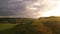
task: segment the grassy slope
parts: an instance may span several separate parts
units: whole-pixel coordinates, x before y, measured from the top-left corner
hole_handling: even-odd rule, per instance
[[[60,17],[50,17],[46,18],[42,18],[32,21],[31,20],[27,20],[21,23],[10,29],[6,29],[0,32],[2,34],[60,34]]]
[[[30,23],[32,23],[34,21],[29,19],[28,20],[24,20],[22,21],[23,22],[10,29],[3,30],[2,32],[0,31],[1,34],[20,34],[20,33],[16,33],[19,32],[20,30],[24,30],[25,28],[23,27],[28,26],[27,28],[29,27],[29,25],[31,25]],[[18,30],[19,30],[19,31]]]
[[[14,27],[16,24],[0,24],[0,31],[2,31],[2,30]]]

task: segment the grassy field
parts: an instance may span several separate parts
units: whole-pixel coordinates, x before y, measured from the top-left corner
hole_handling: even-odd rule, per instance
[[[16,25],[17,24],[1,24],[0,27],[0,31],[1,29],[0,34],[60,34],[60,17],[46,17],[48,18],[44,17],[41,17],[41,18],[33,20],[31,20],[27,19],[29,20],[22,19],[24,20],[20,23]],[[17,21],[18,21],[18,20],[17,19]]]
[[[0,24],[0,31],[10,28],[14,27],[15,26],[17,25],[15,24]]]

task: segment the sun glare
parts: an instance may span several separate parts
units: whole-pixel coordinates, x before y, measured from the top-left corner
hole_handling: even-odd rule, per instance
[[[46,12],[43,13],[42,16],[43,17],[55,16],[60,16],[60,1],[57,1],[56,4],[56,6],[50,10]]]

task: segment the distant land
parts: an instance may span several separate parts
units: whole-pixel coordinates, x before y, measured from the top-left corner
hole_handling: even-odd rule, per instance
[[[60,34],[60,17],[58,16],[51,16],[49,17],[41,17],[37,19],[25,18],[0,18],[0,34]]]

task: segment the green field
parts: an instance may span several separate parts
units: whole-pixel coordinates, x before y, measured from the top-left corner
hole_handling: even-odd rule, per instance
[[[15,24],[0,24],[0,31],[10,28],[14,27],[15,26],[17,25]]]

